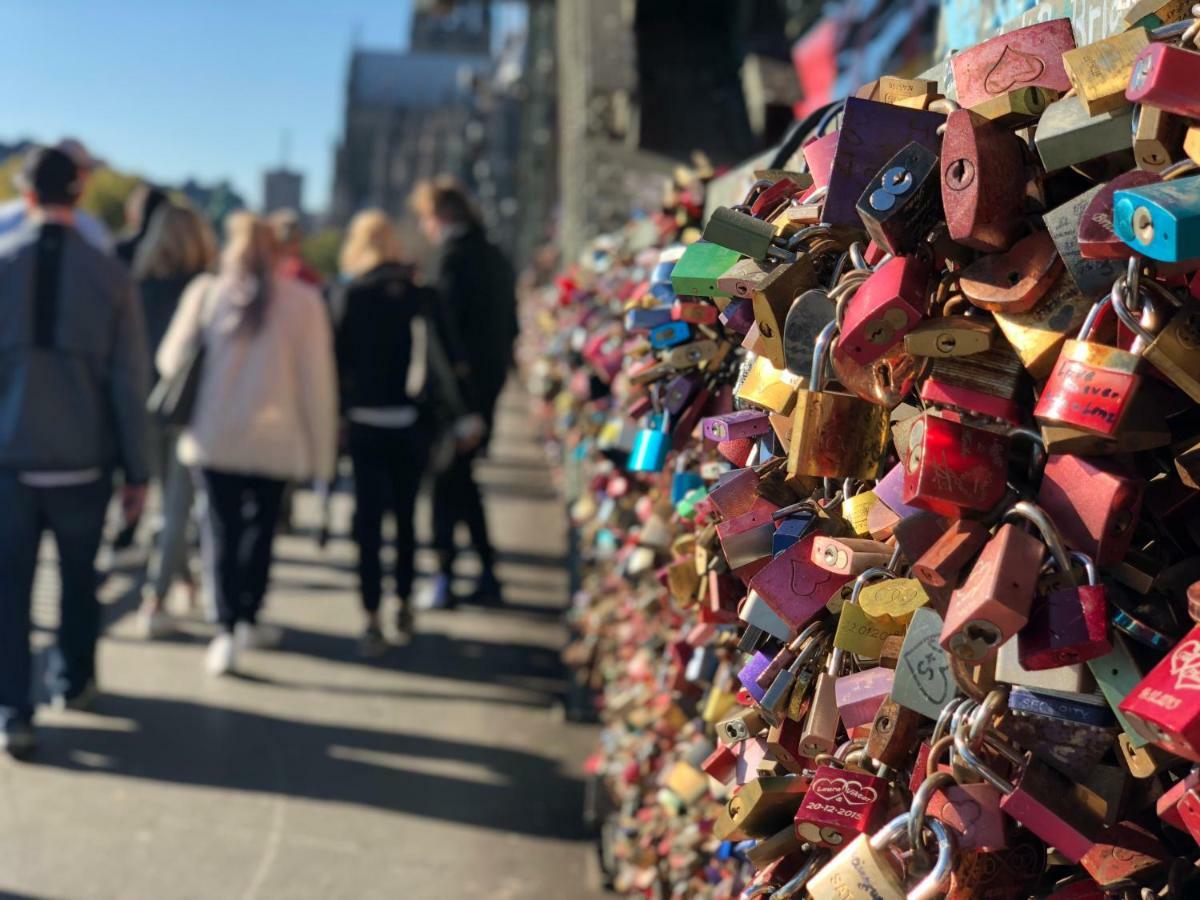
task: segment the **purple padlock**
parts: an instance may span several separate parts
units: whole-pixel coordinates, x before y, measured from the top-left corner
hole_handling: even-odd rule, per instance
[[[702,423],[704,438],[717,442],[758,437],[767,433],[771,430],[769,415],[764,411],[748,409],[705,418]]]

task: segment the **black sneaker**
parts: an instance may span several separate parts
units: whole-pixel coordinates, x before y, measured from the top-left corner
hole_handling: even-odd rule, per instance
[[[365,658],[379,658],[387,653],[388,645],[379,626],[371,626],[366,628],[359,644],[359,655]]]
[[[86,711],[91,707],[99,695],[99,691],[95,681],[90,679],[79,691],[70,694],[60,693],[53,695],[51,702],[52,708],[59,710]]]
[[[31,723],[22,721],[17,721],[8,723],[0,729],[0,750],[17,760],[28,759],[36,750],[37,743],[35,732]]]
[[[470,598],[471,603],[482,606],[499,606],[503,604],[503,594],[502,587],[498,579],[494,575],[484,574],[480,579]]]

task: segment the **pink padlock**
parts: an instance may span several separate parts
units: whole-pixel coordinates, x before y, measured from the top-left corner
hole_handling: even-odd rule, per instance
[[[916,257],[896,257],[886,262],[864,281],[847,305],[837,347],[859,365],[869,365],[903,340],[904,336],[924,318],[930,293],[926,288],[931,274],[930,266],[924,259]]]
[[[891,691],[894,679],[894,670],[882,666],[838,677],[835,683],[835,700],[844,726],[848,730],[872,723],[880,707]]]
[[[1195,702],[1200,695],[1200,625],[1190,631],[1142,680],[1119,705],[1119,709],[1142,736],[1170,752],[1196,762],[1200,762],[1200,703]]]

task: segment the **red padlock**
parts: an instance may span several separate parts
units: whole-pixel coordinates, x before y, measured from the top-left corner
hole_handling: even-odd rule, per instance
[[[1021,233],[1025,176],[1023,150],[1016,136],[965,108],[953,111],[946,120],[942,149],[942,198],[950,239],[985,252],[997,252],[1009,248]]]
[[[1087,584],[1055,590],[1034,604],[1028,624],[1018,634],[1018,653],[1021,667],[1035,671],[1077,664],[1106,655],[1112,650],[1108,627],[1108,607],[1106,589],[1097,583],[1096,570],[1091,558],[1081,553],[1072,553],[1073,558],[1083,563],[1087,577]]]
[[[838,341],[838,348],[860,365],[869,365],[903,340],[905,334],[920,322],[927,311],[929,296],[927,288],[931,272],[928,262],[916,257],[896,257],[884,263],[863,282],[847,305]]]
[[[1035,408],[1034,415],[1043,426],[1067,426],[1106,437],[1113,437],[1130,409],[1141,383],[1141,355],[1091,342],[1089,338],[1104,308],[1114,301],[1106,296],[1095,305],[1085,321],[1076,339],[1066,341]]]
[[[1121,465],[1107,458],[1090,458],[1071,455],[1052,455],[1046,464],[1037,502],[1053,520],[1067,546],[1090,555],[1098,566],[1107,567],[1120,562],[1128,552],[1139,516],[1145,491],[1145,481],[1129,474]]]
[[[816,535],[810,535],[789,547],[768,563],[750,582],[750,589],[762,597],[768,606],[794,631],[799,631],[815,616],[824,610],[827,602],[850,578],[825,570],[811,561],[812,551]]]
[[[1076,46],[1073,29],[1069,19],[1059,18],[1020,28],[987,40],[950,58],[959,103],[966,108],[1024,87],[1044,87],[1064,94],[1071,88],[1061,55]]]
[[[1120,710],[1142,737],[1175,754],[1200,763],[1200,643],[1200,625],[1190,631],[1157,666],[1153,668],[1119,705]]]
[[[1200,53],[1162,43],[1151,43],[1142,50],[1135,60],[1126,96],[1130,101],[1189,118],[1200,118]]]
[[[903,503],[958,519],[965,510],[988,511],[1002,499],[1006,490],[1009,441],[1008,436],[927,412],[919,416],[910,433],[908,452],[905,459]]]
[[[815,845],[839,847],[861,834],[868,834],[874,831],[887,808],[889,787],[887,780],[868,774],[823,765],[818,767],[795,817],[795,826],[798,837]]]

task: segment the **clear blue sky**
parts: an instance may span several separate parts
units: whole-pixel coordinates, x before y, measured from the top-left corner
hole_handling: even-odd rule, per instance
[[[279,162],[282,132],[290,133],[290,165],[305,173],[305,206],[314,211],[328,206],[334,149],[344,113],[344,79],[355,34],[364,46],[399,49],[406,45],[413,0],[106,0],[102,3],[79,0],[16,0],[4,4],[0,83],[6,86],[0,114],[0,143],[25,137],[48,142],[66,135],[77,136],[117,167],[175,184],[190,175],[208,182],[228,177],[253,205],[261,200],[261,170]],[[512,22],[511,9],[500,20]]]

